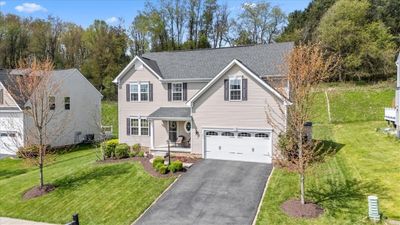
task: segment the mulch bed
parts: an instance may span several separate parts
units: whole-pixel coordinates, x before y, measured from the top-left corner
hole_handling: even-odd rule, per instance
[[[324,210],[322,207],[314,203],[308,202],[307,202],[303,205],[302,205],[300,200],[296,200],[292,199],[294,200],[289,200],[285,202],[281,205],[282,210],[288,215],[292,217],[301,218],[316,218],[323,214]]]
[[[200,158],[191,157],[181,156],[173,156],[171,157],[171,161],[173,161],[178,160],[184,163],[195,163],[199,161],[200,160],[202,159]]]
[[[150,154],[148,157],[136,157],[121,159],[108,159],[100,161],[97,162],[100,163],[116,163],[123,162],[136,161],[141,162],[146,172],[147,172],[154,177],[163,178],[175,177],[186,172],[186,169],[183,169],[185,170],[174,173],[172,173],[170,172],[166,174],[161,174],[154,169],[152,165],[149,161],[152,157]]]
[[[56,187],[54,185],[50,184],[46,184],[42,187],[44,188],[40,188],[40,186],[36,186],[29,190],[24,193],[23,198],[25,200],[31,199],[37,197],[44,195],[54,190],[55,190]]]

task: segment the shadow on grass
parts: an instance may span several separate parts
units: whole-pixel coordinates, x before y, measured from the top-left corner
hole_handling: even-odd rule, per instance
[[[53,183],[57,188],[66,189],[73,188],[87,183],[94,180],[99,181],[105,178],[105,177],[116,176],[130,172],[132,165],[127,163],[123,164],[108,166],[103,166],[99,167],[99,166],[93,168],[87,169],[76,174],[71,176],[67,176],[57,180]]]
[[[345,145],[345,144],[338,143],[331,140],[316,140],[317,145],[316,150],[313,161],[318,162],[322,162],[327,158],[325,157],[333,156],[339,152]]]
[[[25,169],[18,169],[10,170],[4,169],[6,170],[0,170],[0,179],[4,179],[8,178],[22,174],[26,173],[29,170]]]
[[[307,195],[316,203],[321,205],[328,210],[331,215],[339,214],[343,212],[361,213],[365,213],[365,208],[367,205],[367,195],[372,193],[376,193],[380,197],[386,196],[386,190],[376,182],[363,182],[359,180],[355,179],[351,180],[340,181],[329,179],[321,188],[320,184],[317,188],[316,186],[312,187],[307,191]],[[359,201],[364,201],[365,207],[360,207]]]

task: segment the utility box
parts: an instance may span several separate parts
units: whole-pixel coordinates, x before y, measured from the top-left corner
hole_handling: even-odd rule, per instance
[[[379,206],[378,201],[378,197],[376,196],[368,196],[369,219],[375,222],[376,222],[380,221]]]

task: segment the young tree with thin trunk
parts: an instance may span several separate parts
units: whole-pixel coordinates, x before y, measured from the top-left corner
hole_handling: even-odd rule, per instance
[[[331,55],[327,56],[325,52],[319,44],[303,45],[296,46],[288,56],[286,62],[287,66],[285,83],[288,85],[281,85],[281,87],[285,87],[290,90],[288,96],[291,103],[287,108],[281,108],[281,115],[285,115],[285,119],[276,119],[276,112],[273,117],[270,109],[266,114],[269,122],[275,127],[282,126],[281,121],[286,121],[286,132],[275,128],[276,135],[280,137],[275,149],[279,150],[274,157],[274,162],[278,165],[294,171],[299,174],[300,198],[301,204],[305,204],[305,178],[307,169],[314,163],[322,160],[326,153],[326,148],[319,142],[311,139],[309,133],[305,124],[311,120],[311,108],[314,98],[314,88],[329,77],[329,73],[336,67],[338,61],[337,57]]]
[[[24,142],[25,148],[19,151],[20,156],[32,162],[38,166],[40,177],[40,190],[44,187],[44,181],[43,170],[46,159],[48,149],[52,142],[58,137],[62,135],[63,128],[68,119],[55,108],[56,99],[63,81],[56,79],[52,76],[53,64],[51,60],[39,61],[34,59],[29,63],[21,63],[16,74],[10,74],[10,92],[15,101],[23,105],[22,109],[24,114]]]

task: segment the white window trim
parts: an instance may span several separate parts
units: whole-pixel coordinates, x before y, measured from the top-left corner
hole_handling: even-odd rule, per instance
[[[150,94],[150,83],[148,82],[131,82],[129,86],[130,90],[129,89],[130,97],[129,95],[130,101],[131,102],[149,102]],[[132,94],[136,92],[132,92],[132,90],[131,85],[137,85],[138,87],[138,93],[137,91],[138,96],[138,100],[136,101],[132,99]],[[148,86],[147,88],[147,92],[141,92],[141,85],[144,84]],[[143,100],[141,99],[141,95],[142,93],[146,93],[147,95],[147,100]]]
[[[183,82],[175,82],[171,84],[171,96],[172,94],[171,99],[173,101],[183,101]],[[175,84],[180,84],[181,86],[181,91],[179,92],[174,92],[174,85],[177,85]],[[174,100],[174,93],[180,93],[181,95],[181,99],[179,100]]]
[[[234,101],[232,102],[238,101],[242,101],[243,81],[242,77],[232,77],[230,78],[229,79],[229,101]],[[233,80],[240,80],[240,99],[231,99],[231,90],[232,92],[231,85],[231,81]],[[236,91],[237,91],[237,89],[233,89]]]
[[[140,117],[128,117],[130,118],[130,135],[135,136],[150,136],[150,129],[151,125],[149,120],[146,118],[148,117],[142,117],[138,116]],[[149,134],[142,135],[141,132],[142,127],[141,124],[141,120],[143,119],[148,121],[148,126],[147,125],[148,133]],[[132,126],[132,122],[131,122],[133,119],[137,119],[138,121],[138,127],[137,125],[138,130],[138,134],[133,134],[132,130],[134,127]]]

